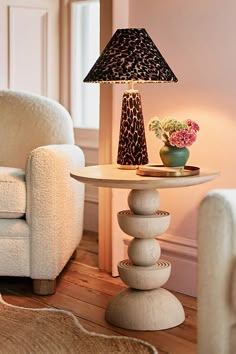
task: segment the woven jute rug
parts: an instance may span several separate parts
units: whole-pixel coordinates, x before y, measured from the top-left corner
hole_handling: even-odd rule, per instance
[[[158,353],[156,349],[151,345],[143,341],[132,338],[121,336],[109,336],[98,334],[85,330],[74,315],[67,311],[51,309],[29,309],[8,304],[0,297],[0,354],[75,354],[73,353],[85,354],[93,353],[104,354],[123,353],[150,354]]]

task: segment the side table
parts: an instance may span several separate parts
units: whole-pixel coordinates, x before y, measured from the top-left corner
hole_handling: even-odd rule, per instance
[[[219,173],[208,171],[201,171],[199,175],[183,177],[146,177],[138,176],[134,170],[119,170],[116,165],[99,165],[81,168],[71,172],[71,177],[81,182],[100,187],[131,189],[128,198],[128,203],[130,210],[125,210],[118,212],[118,222],[121,229],[127,234],[133,237],[128,248],[129,259],[119,262],[118,271],[121,279],[129,287],[112,298],[106,310],[105,318],[109,323],[122,328],[134,330],[161,330],[177,326],[185,320],[184,310],[178,299],[170,292],[162,288],[170,276],[171,266],[169,262],[160,259],[161,250],[156,238],[167,230],[170,222],[170,214],[166,211],[159,210],[160,200],[157,188],[173,188],[191,186],[207,182],[217,177]]]

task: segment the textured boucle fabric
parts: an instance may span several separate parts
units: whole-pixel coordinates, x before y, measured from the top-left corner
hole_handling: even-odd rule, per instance
[[[26,172],[27,196],[27,202],[26,219],[30,229],[30,245],[31,263],[30,276],[35,279],[54,279],[60,272],[79,243],[82,236],[84,201],[84,185],[76,181],[70,177],[70,170],[84,166],[84,155],[81,149],[74,145],[51,145],[37,148],[32,152],[28,160]]]
[[[199,265],[198,278],[198,340],[199,354],[204,354],[227,353],[231,354],[235,353],[235,344],[236,302],[235,298],[236,294],[235,290],[236,270],[235,262],[236,258],[236,189],[220,189],[209,192],[203,200],[200,206],[198,235],[199,247],[199,256],[198,261]]]
[[[0,219],[7,218],[19,218],[25,215],[26,208],[26,193],[25,174],[24,170],[15,168],[5,167],[0,167]]]
[[[29,238],[29,227],[25,220],[26,219],[0,219],[0,237],[1,239],[5,239],[7,238],[12,239]]]
[[[0,219],[0,276],[29,276],[30,272],[29,241],[29,227],[24,219]]]
[[[25,163],[30,152],[37,147],[50,144],[74,144],[74,137],[71,117],[64,107],[58,103],[45,97],[29,93],[7,90],[5,91],[0,91],[0,166],[6,166],[17,167],[25,169]]]

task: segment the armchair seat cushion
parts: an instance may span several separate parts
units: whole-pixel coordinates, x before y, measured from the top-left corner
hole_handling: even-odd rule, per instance
[[[26,192],[25,173],[23,169],[7,167],[0,167],[0,219],[11,219],[20,218],[24,216],[26,211]]]

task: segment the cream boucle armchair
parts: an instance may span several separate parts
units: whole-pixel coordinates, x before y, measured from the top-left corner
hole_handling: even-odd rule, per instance
[[[72,255],[78,245],[82,235],[84,199],[84,186],[70,177],[70,170],[84,165],[84,155],[81,149],[74,144],[74,139],[72,123],[69,113],[62,106],[56,102],[44,97],[23,92],[5,91],[0,91],[0,249],[0,276],[20,276],[33,278],[33,291],[40,294],[47,294],[55,292],[56,278]]]
[[[199,263],[198,296],[198,354],[236,354],[236,189],[220,189],[209,192],[203,200],[200,206],[199,225]]]

